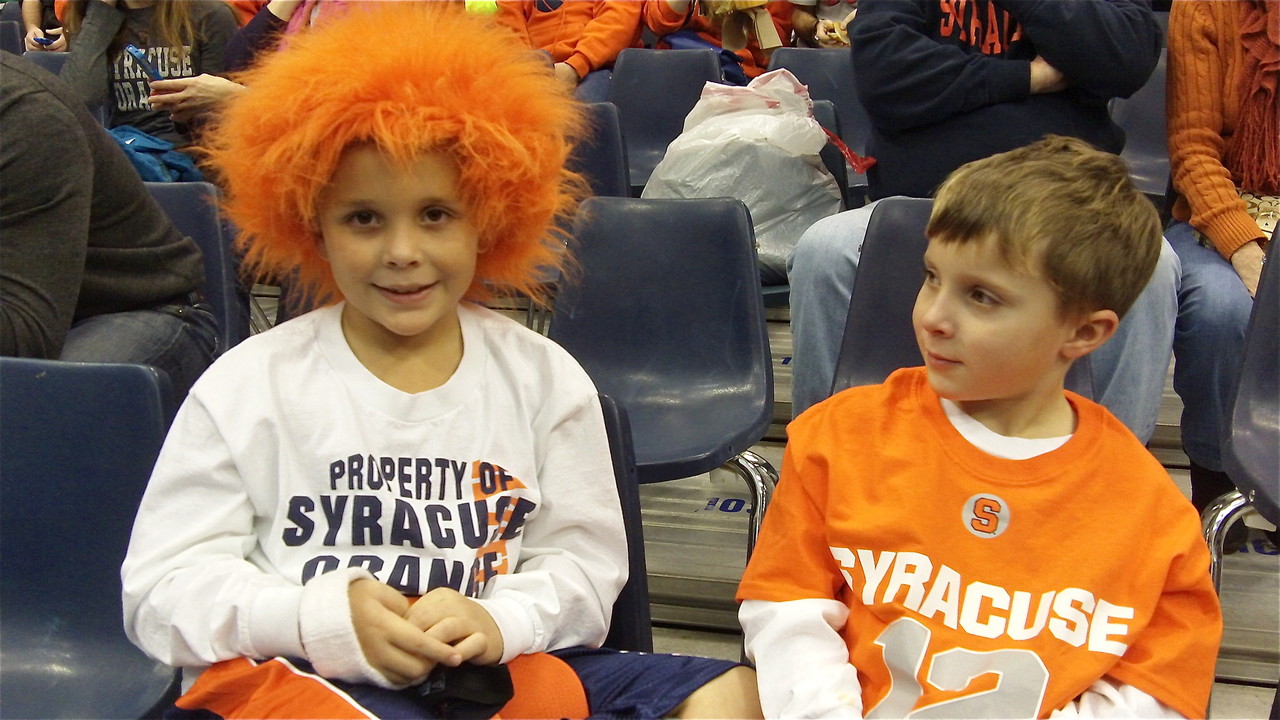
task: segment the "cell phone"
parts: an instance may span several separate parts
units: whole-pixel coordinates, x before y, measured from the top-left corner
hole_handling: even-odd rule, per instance
[[[162,76],[155,67],[147,58],[144,52],[133,44],[127,44],[125,49],[136,61],[152,81],[164,79]]]
[[[52,45],[56,40],[51,38],[45,37],[37,37],[32,39],[35,43],[43,46],[47,46]]]

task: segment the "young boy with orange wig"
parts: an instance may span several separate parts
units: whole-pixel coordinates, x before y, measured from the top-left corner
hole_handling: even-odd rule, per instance
[[[240,229],[245,261],[255,272],[296,278],[297,287],[325,306],[246,341],[223,356],[197,383],[174,422],[140,509],[122,572],[127,633],[147,654],[184,670],[184,691],[171,717],[484,717],[759,716],[752,671],[727,661],[597,650],[609,628],[611,608],[627,577],[626,545],[598,395],[584,371],[559,346],[472,302],[496,292],[537,292],[538,269],[566,262],[556,220],[575,206],[583,182],[563,166],[584,116],[540,59],[487,21],[427,3],[386,3],[315,28],[257,66],[209,136],[209,157],[227,189],[226,211]],[[358,38],[386,37],[387,27],[413,42],[358,43]]]

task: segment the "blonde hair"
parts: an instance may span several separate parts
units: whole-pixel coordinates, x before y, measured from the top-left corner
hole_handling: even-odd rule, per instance
[[[346,147],[371,142],[393,162],[407,164],[425,152],[441,152],[459,167],[459,192],[480,239],[476,279],[466,297],[480,301],[497,293],[520,292],[541,300],[545,269],[562,267],[568,260],[557,221],[571,213],[586,190],[582,177],[564,168],[575,138],[584,130],[583,108],[556,81],[543,56],[528,51],[509,31],[441,2],[364,3],[336,20],[293,37],[288,48],[274,53],[239,78],[249,88],[230,102],[205,138],[204,154],[227,191],[225,209],[237,228],[245,266],[258,277],[293,277],[307,300],[323,303],[342,298],[320,249],[316,217],[317,198],[328,183]]]
[[[938,190],[926,233],[931,240],[962,243],[994,239],[1004,259],[1015,267],[1042,274],[1055,289],[1064,315],[1110,308],[1122,317],[1148,282],[1160,254],[1162,233],[1157,210],[1132,182],[1126,165],[1118,156],[1095,149],[1082,140],[1058,136],[1049,136],[1033,144],[966,164],[952,173]]]

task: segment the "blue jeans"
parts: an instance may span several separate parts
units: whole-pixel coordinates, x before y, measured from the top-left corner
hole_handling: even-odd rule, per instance
[[[98,315],[78,321],[68,331],[59,360],[63,361],[133,363],[150,365],[164,372],[168,377],[173,389],[175,404],[180,404],[195,381],[212,362],[218,351],[218,331],[216,321],[208,305],[166,304],[146,309]]]
[[[1179,305],[1174,340],[1175,364],[1174,387],[1184,405],[1181,423],[1183,448],[1191,461],[1210,470],[1222,471],[1221,448],[1227,428],[1230,398],[1237,383],[1248,321],[1254,302],[1232,265],[1215,250],[1200,246],[1189,223],[1176,223],[1167,228],[1166,237],[1181,261],[1182,273],[1178,294]]]
[[[870,216],[878,202],[831,216],[816,222],[802,235],[788,262],[793,343],[792,376],[792,401],[793,416],[830,395],[856,271]],[[1179,270],[1178,258],[1166,241],[1152,279],[1122,321],[1115,336],[1091,355],[1093,399],[1104,405],[1145,443],[1153,435],[1171,353],[1176,313]]]
[[[603,69],[590,72],[582,78],[575,92],[576,99],[589,103],[604,102],[608,101],[608,94],[611,82],[611,70]]]

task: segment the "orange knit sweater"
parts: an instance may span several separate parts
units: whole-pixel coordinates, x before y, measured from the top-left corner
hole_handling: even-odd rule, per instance
[[[1240,104],[1240,76],[1243,58],[1239,21],[1242,3],[1232,0],[1174,1],[1171,11],[1168,43],[1167,103],[1167,133],[1173,185],[1179,196],[1172,211],[1174,218],[1188,222],[1211,240],[1222,256],[1229,258],[1240,246],[1262,236],[1255,221],[1245,212],[1245,204],[1239,199],[1236,184],[1240,175],[1222,164],[1235,132]]]

